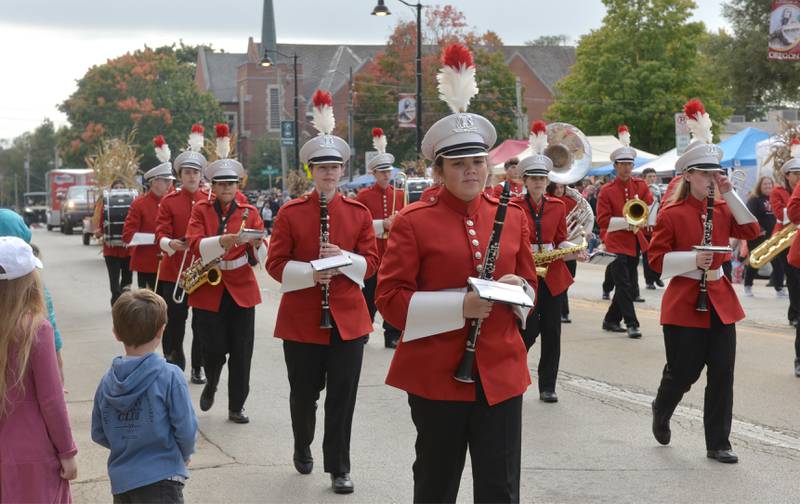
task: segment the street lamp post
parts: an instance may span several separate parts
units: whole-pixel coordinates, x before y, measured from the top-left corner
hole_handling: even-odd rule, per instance
[[[270,51],[278,55],[287,58],[292,58],[293,62],[293,85],[294,89],[293,108],[294,117],[293,122],[294,146],[295,162],[299,166],[299,106],[298,83],[298,58],[296,53],[289,55],[280,52],[276,50],[265,49],[264,54],[260,62],[260,66],[267,68],[273,65],[273,62],[269,55]],[[283,180],[284,188],[287,181]]]
[[[416,152],[419,159],[421,155],[422,127],[422,113],[423,109],[422,102],[422,63],[421,59],[422,41],[421,37],[422,11],[423,5],[419,2],[415,4],[410,3],[404,0],[396,0],[407,6],[415,9],[417,18],[416,23],[417,34],[416,59]],[[385,16],[392,15],[385,3],[385,0],[377,0],[377,4],[373,10],[371,15],[378,16]]]

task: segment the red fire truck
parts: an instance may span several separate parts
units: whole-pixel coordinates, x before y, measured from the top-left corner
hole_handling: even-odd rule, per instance
[[[52,170],[46,173],[47,193],[47,229],[51,230],[62,225],[62,205],[67,194],[69,188],[76,185],[91,185],[93,178],[93,170],[89,169],[71,169],[67,168]]]

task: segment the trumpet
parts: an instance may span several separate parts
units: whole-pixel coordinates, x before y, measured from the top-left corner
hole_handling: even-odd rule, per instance
[[[408,176],[403,172],[398,172],[395,176],[393,181],[392,186],[394,190],[392,196],[392,210],[390,215],[393,216],[396,214],[396,208],[397,202],[396,193],[400,187],[399,180],[402,179],[402,186],[404,190],[404,207],[408,205],[408,199],[409,197],[407,187],[407,182]],[[385,230],[380,238],[384,239],[388,239],[389,231]]]
[[[647,224],[649,213],[649,208],[643,200],[639,199],[638,195],[635,195],[633,199],[629,199],[625,204],[622,211],[624,217],[629,225],[635,228],[641,227]]]

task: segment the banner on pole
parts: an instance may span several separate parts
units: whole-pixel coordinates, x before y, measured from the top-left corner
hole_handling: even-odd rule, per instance
[[[770,17],[768,44],[768,60],[777,60],[800,61],[800,0],[777,0],[772,2]]]
[[[402,128],[416,128],[416,95],[409,93],[399,93],[398,112],[398,126]]]
[[[675,124],[676,146],[677,155],[680,156],[685,152],[690,142],[690,130],[687,121],[687,116],[682,112],[675,113]]]

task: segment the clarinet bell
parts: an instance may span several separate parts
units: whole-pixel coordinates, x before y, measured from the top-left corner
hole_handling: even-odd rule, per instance
[[[703,312],[708,312],[707,293],[701,291],[698,296],[696,307],[696,311]]]
[[[475,355],[474,350],[468,349],[465,353],[454,376],[455,380],[464,383],[475,383],[475,379],[473,373],[473,368]]]
[[[325,329],[331,329],[333,328],[331,319],[330,312],[329,310],[323,310],[322,313],[320,325],[320,328]]]

